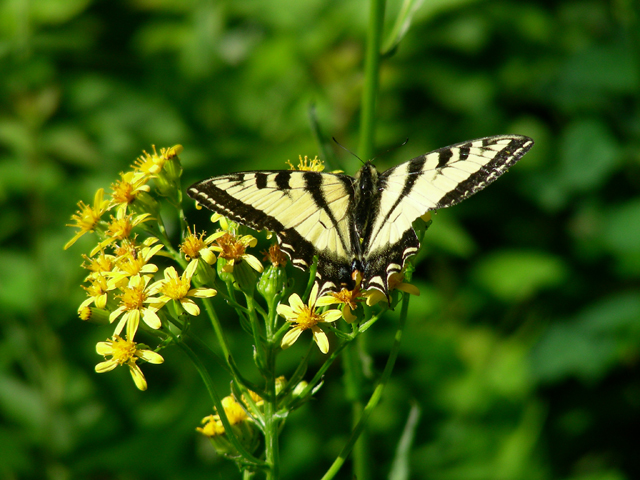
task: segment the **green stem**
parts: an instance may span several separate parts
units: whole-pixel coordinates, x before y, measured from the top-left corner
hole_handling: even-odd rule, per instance
[[[370,0],[370,15],[367,36],[367,46],[365,62],[365,74],[360,122],[360,135],[359,156],[363,159],[370,159],[373,155],[375,128],[376,106],[376,99],[378,91],[379,81],[380,53],[383,31],[385,8],[385,0]]]
[[[215,389],[210,375],[208,371],[197,355],[183,342],[176,340],[176,343],[187,355],[194,364],[202,379],[207,389],[221,421],[225,429],[225,434],[229,441],[236,449],[246,462],[257,467],[264,467],[265,463],[256,458],[243,447],[234,432],[229,422],[220,398]]]
[[[403,297],[402,307],[398,324],[390,354],[379,382],[369,400],[367,404],[363,409],[362,414],[347,443],[343,448],[341,452],[330,468],[321,480],[329,480],[333,478],[341,468],[367,423],[370,414],[380,401],[383,390],[390,377],[392,371],[396,361],[401,343],[402,335],[407,318],[410,295],[405,293]]]

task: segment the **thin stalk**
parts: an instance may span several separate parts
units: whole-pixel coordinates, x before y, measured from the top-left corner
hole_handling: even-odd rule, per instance
[[[360,123],[360,133],[359,156],[363,159],[371,159],[373,155],[375,131],[376,105],[379,83],[380,54],[382,41],[386,0],[370,0],[370,14],[368,27],[363,90]],[[349,349],[345,365],[349,365],[345,373],[353,380],[357,380],[355,384],[356,388],[352,402],[353,421],[361,425],[362,419],[361,413],[362,409],[361,396],[362,372],[353,347]],[[370,464],[367,438],[363,435],[354,453],[354,475],[360,480],[367,480],[371,477],[367,466]]]
[[[372,159],[373,153],[375,132],[376,102],[378,91],[379,81],[380,53],[382,41],[385,9],[386,0],[370,0],[370,14],[368,27],[363,90],[361,114],[360,119],[360,135],[359,156],[363,159]]]
[[[410,295],[404,292],[400,316],[391,351],[379,382],[369,400],[363,410],[361,417],[356,426],[353,430],[347,443],[343,448],[338,457],[321,480],[329,480],[334,478],[344,463],[366,425],[370,414],[380,401],[382,393],[389,379],[398,356],[401,343],[402,335],[406,322],[410,297]]]
[[[208,371],[200,359],[184,342],[176,341],[176,343],[187,355],[193,363],[200,375],[207,389],[221,421],[225,429],[225,434],[230,442],[247,463],[260,467],[264,467],[265,463],[261,461],[248,452],[240,442],[234,432],[229,422],[220,398],[215,389],[211,378]]]

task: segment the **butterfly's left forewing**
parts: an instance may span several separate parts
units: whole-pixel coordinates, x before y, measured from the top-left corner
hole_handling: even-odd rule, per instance
[[[348,176],[306,171],[257,171],[253,172],[242,172],[214,177],[195,184],[188,189],[188,194],[204,206],[232,220],[256,230],[266,229],[276,233],[282,249],[291,259],[294,265],[304,270],[308,269],[315,254],[319,258],[317,276],[321,291],[338,289],[341,283],[350,283],[354,247],[359,248],[354,232],[352,219],[353,191],[353,179]]]
[[[525,154],[534,143],[529,137],[510,135],[487,137],[442,148],[385,171],[379,178],[379,197],[370,217],[362,245],[365,270],[365,287],[373,287],[386,293],[390,275],[401,270],[407,258],[417,252],[419,243],[412,226],[412,222],[429,211],[454,205],[474,194],[494,181]]]

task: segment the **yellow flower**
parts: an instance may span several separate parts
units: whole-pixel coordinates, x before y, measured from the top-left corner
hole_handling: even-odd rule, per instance
[[[152,146],[153,150],[153,154],[150,154],[143,150],[143,155],[136,160],[132,166],[133,169],[147,177],[153,177],[161,171],[165,163],[170,157],[166,154],[170,151],[173,152],[173,149],[168,149],[162,148],[160,154],[157,153],[155,146]],[[171,158],[176,154],[172,153]]]
[[[403,282],[404,278],[404,272],[396,272],[390,276],[388,283],[388,292],[396,289],[412,295],[419,296],[420,294],[419,290],[416,286]],[[388,300],[386,296],[383,293],[376,289],[370,289],[363,293],[366,298],[367,305],[371,306],[383,300]]]
[[[150,192],[150,186],[146,184],[148,177],[141,173],[130,171],[125,173],[121,172],[120,175],[121,179],[110,186],[113,191],[111,204],[110,207],[118,206],[126,208],[126,206],[133,202],[141,192]]]
[[[282,304],[278,305],[277,309],[277,313],[285,318],[289,322],[295,324],[284,336],[281,343],[281,347],[285,349],[291,346],[298,338],[304,330],[311,329],[313,334],[313,338],[321,352],[325,354],[329,351],[329,344],[327,336],[318,325],[320,323],[329,323],[334,322],[342,316],[340,310],[330,310],[323,313],[316,312],[316,307],[325,306],[333,303],[333,298],[329,296],[325,296],[319,299],[317,298],[319,285],[315,284],[311,292],[308,304],[304,304],[298,294],[294,293],[289,298],[289,306]]]
[[[92,272],[88,276],[87,280],[95,276],[101,276],[111,272],[114,269],[116,257],[113,255],[105,254],[102,250],[99,255],[93,258],[83,254],[82,257],[89,263],[85,264],[83,261],[82,267]]]
[[[136,362],[138,358],[153,364],[161,364],[164,360],[162,356],[157,353],[150,350],[137,347],[136,342],[123,339],[119,335],[114,335],[111,340],[100,342],[96,345],[96,350],[98,354],[113,357],[96,365],[95,369],[97,373],[112,371],[116,366],[123,365],[128,365],[132,377],[137,388],[143,391],[147,389],[147,383],[145,377]]]
[[[221,402],[225,413],[230,425],[234,426],[243,421],[248,419],[246,412],[242,406],[231,396],[228,396],[223,398]],[[211,437],[224,434],[225,430],[220,418],[219,414],[213,414],[206,417],[202,420],[203,428],[197,427],[196,430],[207,436]]]
[[[134,243],[128,242],[123,243],[117,250],[119,255],[116,261],[116,269],[107,275],[111,278],[110,283],[114,285],[119,285],[123,279],[139,274],[152,274],[158,271],[158,267],[154,264],[148,263],[154,255],[158,253],[163,248],[163,244],[153,245],[159,240],[154,237],[149,237],[143,243],[143,247],[137,247]]]
[[[357,304],[365,300],[363,293],[360,288],[361,281],[362,277],[360,272],[355,272],[356,285],[353,290],[342,289],[339,293],[331,292],[330,295],[332,298],[331,304],[342,304],[341,310],[342,312],[342,317],[350,324],[358,318],[351,312],[357,309]]]
[[[202,298],[206,298],[211,297],[217,294],[217,290],[210,288],[191,288],[191,280],[198,263],[191,263],[180,277],[175,268],[171,266],[164,270],[164,279],[156,282],[149,288],[152,294],[160,293],[162,294],[154,303],[158,310],[167,303],[172,300],[179,302],[186,312],[193,316],[200,315],[200,310],[197,304],[189,297]]]
[[[209,237],[205,239],[205,233],[201,232],[198,236],[196,233],[195,226],[193,233],[188,226],[188,234],[180,246],[180,250],[184,253],[186,259],[191,262],[197,263],[198,258],[202,258],[207,264],[211,265],[216,262],[216,257],[210,245],[214,242],[215,238]]]
[[[300,154],[299,156],[299,163],[297,167],[292,164],[290,160],[286,160],[291,170],[310,171],[322,172],[324,170],[324,166],[323,161],[316,156],[315,158],[311,160],[305,155],[304,160]]]
[[[79,210],[72,216],[72,220],[75,221],[75,224],[66,224],[69,226],[79,228],[79,230],[71,240],[65,244],[64,248],[65,250],[72,246],[76,241],[86,233],[94,230],[102,215],[107,209],[109,202],[104,199],[104,189],[98,189],[94,197],[93,206],[86,205],[83,201],[78,202]]]
[[[91,255],[93,255],[108,245],[116,241],[121,241],[129,238],[130,235],[133,228],[142,223],[151,220],[149,212],[147,213],[135,216],[131,214],[127,214],[124,209],[118,209],[115,217],[112,216],[106,231],[107,238],[92,250]]]
[[[263,267],[260,261],[254,256],[245,252],[247,247],[255,247],[257,244],[257,239],[250,235],[239,236],[231,231],[220,231],[208,237],[218,244],[211,247],[212,250],[218,252],[218,256],[225,259],[226,263],[222,269],[225,272],[229,273],[233,272],[234,265],[244,260],[255,270],[259,272],[263,272]]]
[[[135,275],[129,278],[128,285],[122,289],[122,294],[118,296],[121,300],[120,306],[110,314],[109,320],[111,324],[120,316],[122,316],[115,330],[114,334],[119,335],[126,324],[127,328],[126,333],[128,339],[133,339],[137,330],[139,324],[140,318],[152,329],[157,329],[161,327],[161,322],[156,312],[162,307],[144,304],[157,302],[157,298],[152,298],[152,294],[147,287],[151,277],[145,276]]]
[[[82,302],[78,309],[78,312],[85,307],[87,307],[93,303],[98,308],[104,309],[106,307],[108,291],[112,290],[116,287],[108,284],[107,278],[101,275],[93,275],[88,278],[91,283],[89,287],[82,286],[82,288],[86,290],[89,298]]]
[[[261,252],[263,255],[263,261],[269,261],[276,267],[284,267],[287,262],[287,257],[281,249],[278,244],[272,244],[268,250]]]

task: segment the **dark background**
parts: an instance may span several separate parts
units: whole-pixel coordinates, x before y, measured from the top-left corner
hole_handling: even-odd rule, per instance
[[[413,302],[399,363],[371,422],[371,446],[378,478],[386,478],[411,404],[422,411],[412,448],[409,478],[443,480],[523,479],[614,480],[639,479],[640,351],[640,33],[637,2],[630,0],[499,1],[425,0],[397,53],[382,63],[376,150],[380,170],[439,147],[489,134],[516,133],[534,137],[536,146],[508,175],[469,201],[435,215],[414,281],[423,294]],[[251,168],[285,168],[285,160],[319,153],[309,122],[309,105],[313,103],[324,133],[357,150],[367,3],[361,0],[118,1],[52,0],[0,4],[0,463],[0,478],[107,479],[239,478],[234,465],[220,458],[194,428],[212,408],[197,374],[178,350],[164,351],[165,365],[145,367],[149,391],[137,392],[125,368],[103,375],[94,374],[95,345],[112,331],[79,321],[75,310],[84,297],[80,254],[92,248],[87,238],[66,252],[61,249],[75,231],[65,227],[80,198],[89,204],[97,187],[106,187],[146,148],[183,144],[184,186],[214,174]],[[283,478],[319,478],[348,437],[342,370],[335,365],[314,401],[290,416],[282,437]],[[394,332],[393,314],[366,333],[375,368],[383,366]],[[230,316],[224,319],[244,368],[250,368],[250,340]],[[358,160],[339,149],[339,166],[354,174]],[[282,360],[282,374],[292,374],[298,349]],[[400,7],[395,0],[388,5],[388,24]],[[230,380],[219,371],[222,393]],[[383,153],[409,137],[408,145]],[[347,467],[339,478],[351,478]]]

